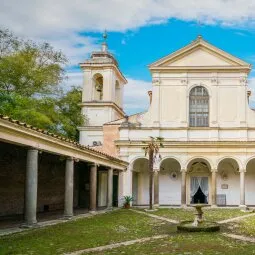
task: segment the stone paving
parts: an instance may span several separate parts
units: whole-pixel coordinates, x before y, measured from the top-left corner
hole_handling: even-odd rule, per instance
[[[138,239],[126,241],[124,242],[116,243],[108,245],[91,248],[86,249],[77,251],[71,253],[67,253],[64,255],[79,255],[90,252],[97,252],[111,249],[120,247],[121,246],[126,246],[133,245],[133,244],[145,242],[153,240],[162,239],[167,237],[170,235],[158,235],[154,236],[145,238]]]
[[[237,221],[239,221],[245,218],[247,218],[255,215],[255,213],[250,213],[246,215],[245,215],[232,218],[220,221],[216,222],[218,223],[221,224]]]
[[[175,224],[179,223],[179,221],[171,219],[169,219],[165,217],[160,216],[148,213],[149,212],[137,211],[139,210],[129,209],[132,211],[140,214],[144,214],[150,217],[155,218],[159,220],[165,221],[171,223]]]
[[[250,242],[255,243],[255,238],[251,237],[244,236],[235,234],[223,233],[222,234],[222,235],[230,238],[242,241]]]

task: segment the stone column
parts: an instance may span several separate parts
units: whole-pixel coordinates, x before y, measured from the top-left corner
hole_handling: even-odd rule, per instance
[[[212,188],[211,190],[212,194],[211,199],[212,197],[212,204],[211,202],[212,207],[217,207],[217,182],[216,184],[217,178],[217,169],[212,169]]]
[[[187,206],[186,197],[186,169],[182,169],[181,172],[182,176],[181,183],[181,205],[182,207],[186,207]]]
[[[245,169],[240,169],[240,203],[239,207],[244,209],[246,208],[245,201]]]
[[[122,199],[124,195],[124,171],[119,171],[118,180],[119,178],[118,183],[118,207],[122,207],[123,205],[123,199]]]
[[[159,206],[159,172],[158,170],[154,170],[154,206],[157,207]]]
[[[27,154],[26,176],[25,187],[25,222],[24,227],[30,227],[37,223],[36,215],[37,207],[37,198],[38,176],[38,150],[36,149],[28,149]]]
[[[74,162],[73,158],[68,158],[66,159],[65,178],[65,196],[64,213],[64,217],[67,218],[71,218],[73,215],[73,184],[74,166]]]
[[[113,170],[111,167],[108,171],[108,192],[107,205],[108,209],[112,209],[112,205],[113,201],[112,202],[113,194]]]
[[[94,162],[94,164],[91,164],[90,169],[90,210],[91,212],[95,212],[97,207],[97,175],[97,166]]]

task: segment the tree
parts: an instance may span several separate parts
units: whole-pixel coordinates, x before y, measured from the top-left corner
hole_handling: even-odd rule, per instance
[[[82,125],[85,119],[81,112],[79,104],[81,101],[81,88],[73,88],[66,93],[58,89],[59,85],[65,77],[65,72],[64,68],[67,61],[65,56],[59,51],[54,50],[48,43],[43,43],[39,44],[26,40],[22,40],[16,37],[8,30],[0,30],[0,114],[6,115],[42,129],[65,136],[72,139],[78,140],[78,132],[77,127]]]
[[[159,153],[159,148],[162,147],[163,147],[163,142],[162,144],[163,138],[161,137],[154,137],[150,136],[150,141],[148,142],[142,142],[146,144],[144,147],[146,157],[148,153],[149,159],[148,165],[149,171],[149,209],[152,210],[153,208],[153,191],[154,179],[154,175],[153,166],[157,158],[157,156],[161,157]]]
[[[8,93],[14,92],[21,95],[28,96],[32,96],[36,94],[43,94],[54,93],[57,86],[62,82],[65,77],[64,65],[66,64],[67,60],[63,53],[55,50],[47,43],[35,43],[31,41],[26,41],[16,38],[12,33],[7,30],[0,30],[0,91]]]
[[[37,98],[21,96],[21,95],[13,93],[10,94],[6,93],[0,93],[0,113],[6,115],[42,129],[44,129],[57,134],[62,135],[74,140],[78,140],[79,134],[77,127],[83,125],[85,118],[81,113],[81,108],[80,110],[79,104],[81,101],[81,89],[77,88],[71,88],[73,89],[65,94],[64,93],[59,97],[43,97]]]
[[[84,115],[81,113],[81,109],[79,105],[81,103],[82,99],[82,90],[81,88],[73,87],[72,89],[63,96],[62,96],[58,102],[58,106],[61,113],[60,118],[61,125],[63,130],[67,136],[73,139],[78,140],[79,134],[77,127],[83,125],[86,120]]]

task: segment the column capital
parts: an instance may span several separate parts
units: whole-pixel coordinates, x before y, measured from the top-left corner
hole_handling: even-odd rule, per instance
[[[26,146],[27,150],[32,151],[38,151],[39,154],[39,149],[37,148],[28,146],[27,148]]]
[[[180,172],[184,172],[187,173],[187,169],[185,168],[184,168],[180,170]]]
[[[100,165],[94,162],[89,162],[88,165],[90,167],[98,167]]]
[[[216,172],[214,173],[218,172],[218,169],[214,168],[210,170],[212,171],[210,172]]]
[[[242,172],[245,173],[246,171],[246,169],[239,169],[239,172],[242,173]]]

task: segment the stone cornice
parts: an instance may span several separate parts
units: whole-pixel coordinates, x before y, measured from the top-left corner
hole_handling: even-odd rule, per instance
[[[151,67],[150,69],[151,71],[166,72],[171,72],[171,71],[175,73],[179,72],[181,73],[186,71],[187,72],[195,72],[199,73],[208,72],[236,72],[238,71],[248,73],[250,72],[251,68],[250,66],[167,66],[165,67]]]
[[[122,108],[121,108],[115,103],[111,101],[85,101],[79,104],[81,106],[85,106],[96,107],[101,106],[103,107],[108,106],[114,108],[123,118],[125,115],[125,113]]]
[[[224,51],[218,48],[204,40],[201,36],[197,36],[199,37],[194,41],[182,48],[160,59],[149,65],[149,69],[153,71],[153,68],[162,67],[164,67],[164,64],[173,62],[194,51],[194,50],[203,48],[205,50],[229,63],[231,67],[235,66],[240,67],[251,69],[251,65],[248,63]],[[228,68],[229,66],[225,67]],[[199,67],[194,67],[197,68]]]
[[[128,164],[127,162],[111,156],[105,153],[89,148],[69,139],[53,134],[45,130],[39,129],[25,123],[20,122],[4,116],[0,115],[0,140],[4,142],[11,143],[21,146],[30,147],[43,151],[67,157],[70,157],[78,159],[82,161],[92,162],[109,167],[113,167],[114,169],[125,170]]]
[[[102,131],[103,130],[103,126],[80,126],[82,127],[78,127],[76,128],[80,131],[92,131],[90,130],[97,131]]]
[[[125,126],[121,126],[120,129],[126,129],[135,130],[133,129],[142,130],[169,130],[167,131],[175,130],[192,131],[192,130],[196,131],[213,130],[219,131],[228,130],[244,130],[248,131],[251,130],[255,130],[255,127],[151,127],[135,126],[136,125],[128,127]]]
[[[255,148],[255,141],[165,141],[163,142],[164,148],[222,148],[220,147],[226,148],[224,147],[231,148]],[[136,147],[140,148],[144,147],[144,143],[142,141],[136,140],[132,141],[126,140],[117,140],[116,142],[115,140],[115,145],[119,147]]]

